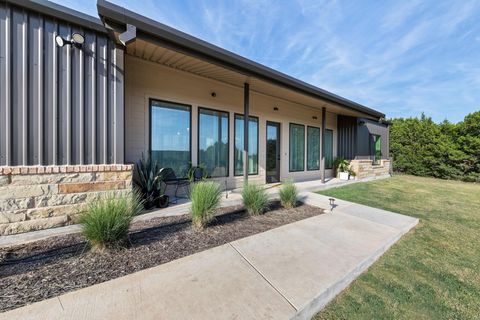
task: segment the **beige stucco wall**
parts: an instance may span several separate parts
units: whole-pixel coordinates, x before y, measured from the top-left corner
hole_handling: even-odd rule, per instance
[[[126,76],[125,99],[125,159],[127,163],[134,163],[141,157],[142,153],[148,153],[149,133],[149,99],[153,98],[192,105],[192,163],[197,165],[197,114],[199,106],[230,112],[229,132],[230,131],[229,176],[226,180],[229,188],[237,187],[242,185],[243,177],[234,177],[233,159],[234,155],[234,113],[243,113],[243,88],[233,86],[150,62],[126,55]],[[321,127],[322,119],[320,110],[297,104],[284,100],[254,92],[250,93],[250,114],[259,117],[259,174],[250,176],[249,180],[265,184],[266,140],[266,121],[273,121],[281,123],[281,167],[280,171],[281,179],[292,178],[297,181],[321,178],[321,170],[289,173],[289,122]],[[334,156],[336,155],[337,135],[336,125],[337,115],[327,112],[326,127],[334,131]],[[331,170],[327,170],[327,177],[332,175]],[[278,112],[273,110],[274,106],[279,108]],[[216,93],[216,97],[211,96],[212,91]],[[313,116],[318,117],[314,121]]]

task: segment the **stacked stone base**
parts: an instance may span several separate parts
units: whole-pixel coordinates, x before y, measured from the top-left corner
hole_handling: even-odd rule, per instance
[[[351,160],[350,163],[351,168],[356,174],[356,179],[373,178],[388,175],[390,172],[390,160],[382,159],[379,164],[374,165],[372,160],[366,159],[359,159],[357,160]]]
[[[84,210],[88,202],[112,192],[120,196],[124,195],[131,191],[132,183],[132,165],[79,165],[77,166],[42,166],[20,167],[0,167],[0,235],[7,235],[67,225],[77,222],[79,216]]]

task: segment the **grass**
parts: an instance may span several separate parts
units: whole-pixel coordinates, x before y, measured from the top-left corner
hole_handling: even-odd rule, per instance
[[[190,210],[192,217],[192,222],[194,226],[198,229],[202,229],[207,226],[210,221],[214,218],[215,211],[218,207],[220,203],[221,193],[219,184],[215,182],[211,181],[204,181],[196,183],[193,187],[190,194],[191,206]]]
[[[407,234],[371,267],[328,305],[323,311],[316,315],[315,319],[480,319],[480,185],[476,184],[399,175],[389,179],[356,184],[320,192],[322,194],[419,218],[420,222],[416,229]]]
[[[113,194],[108,194],[104,197],[89,203],[86,212],[81,216],[80,221],[82,225],[82,233],[90,244],[93,249],[98,249],[102,250],[106,248],[110,248],[120,246],[126,241],[131,221],[135,215],[139,214],[143,209],[143,203],[139,194],[133,192],[124,196],[120,196]]]
[[[282,185],[279,191],[279,194],[282,206],[283,206],[288,209],[288,208],[292,208],[296,206],[297,202],[297,189],[293,181],[294,180],[286,180]]]
[[[264,213],[268,209],[269,205],[269,200],[266,191],[263,186],[251,183],[249,183],[244,185],[242,192],[242,200],[245,207],[247,211],[250,215],[259,215]]]

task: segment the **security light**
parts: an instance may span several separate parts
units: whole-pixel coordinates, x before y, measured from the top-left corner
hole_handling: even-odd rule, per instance
[[[79,47],[85,42],[85,40],[84,36],[78,33],[73,33],[71,37],[71,40],[66,39],[59,35],[56,36],[55,39],[57,46],[62,47],[66,44],[73,45]]]

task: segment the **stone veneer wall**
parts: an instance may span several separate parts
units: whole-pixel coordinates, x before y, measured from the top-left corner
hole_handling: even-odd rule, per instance
[[[365,178],[374,177],[384,176],[390,174],[390,164],[391,164],[390,160],[382,159],[378,165],[373,165],[372,160],[366,159],[359,159],[357,160],[351,160],[350,165],[353,170],[356,174],[356,179],[361,179]]]
[[[18,167],[0,167],[0,235],[6,235],[67,225],[76,222],[79,215],[85,207],[86,203],[110,192],[114,192],[120,195],[131,192],[133,165],[72,165],[70,166],[40,166]]]

